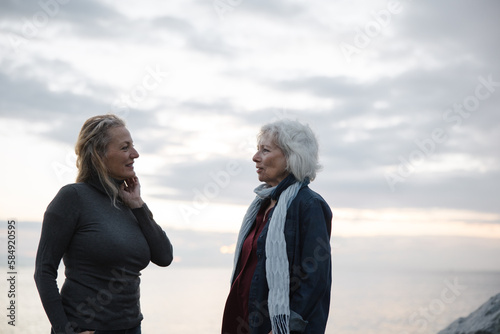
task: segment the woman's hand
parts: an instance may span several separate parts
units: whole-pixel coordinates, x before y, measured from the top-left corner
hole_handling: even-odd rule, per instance
[[[94,334],[94,331],[86,331],[85,332],[81,332],[78,334]]]
[[[140,184],[138,178],[135,176],[124,181],[120,187],[119,191],[119,195],[123,202],[132,209],[143,207],[142,206],[144,203],[140,195]]]

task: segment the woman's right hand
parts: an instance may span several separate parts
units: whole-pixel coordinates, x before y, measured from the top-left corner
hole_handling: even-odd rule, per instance
[[[94,331],[86,331],[85,332],[81,332],[78,334],[94,334]]]

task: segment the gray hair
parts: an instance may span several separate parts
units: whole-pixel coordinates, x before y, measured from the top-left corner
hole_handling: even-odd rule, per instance
[[[318,161],[318,143],[315,135],[309,126],[296,121],[286,119],[282,119],[268,124],[263,125],[258,136],[258,143],[265,137],[270,136],[274,142],[283,152],[287,161],[287,171],[291,173],[301,182],[307,177],[312,182],[315,178],[317,172],[322,168]]]

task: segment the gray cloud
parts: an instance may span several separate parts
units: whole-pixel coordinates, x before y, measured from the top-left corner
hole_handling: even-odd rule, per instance
[[[215,11],[208,22],[197,20],[190,11],[183,14],[159,11],[149,19],[131,19],[112,7],[95,2],[72,2],[60,7],[60,13],[49,22],[61,39],[80,40],[91,48],[102,42],[137,47],[156,43],[177,52],[180,47],[188,59],[205,59],[208,66],[225,59],[224,66],[214,67],[229,85],[257,85],[269,94],[302,94],[312,101],[331,106],[318,110],[290,106],[289,114],[313,125],[321,142],[321,158],[325,167],[313,186],[337,205],[352,207],[447,207],[500,212],[495,200],[499,194],[498,156],[500,139],[499,86],[467,117],[445,120],[446,110],[474,95],[480,76],[500,82],[499,46],[493,38],[500,27],[498,2],[486,0],[479,4],[462,1],[405,3],[404,11],[392,20],[390,34],[381,34],[367,52],[359,55],[373,67],[381,66],[389,71],[368,80],[357,72],[356,64],[352,66],[352,72],[336,70],[344,64],[327,64],[322,72],[304,70],[304,63],[296,64],[302,70],[284,73],[260,67],[261,57],[272,55],[276,50],[260,50],[256,58],[252,58],[258,43],[236,46],[232,44],[236,34],[230,34],[227,29],[235,28],[243,36],[261,32],[257,26],[245,29],[219,24]],[[0,89],[3,94],[0,104],[0,118],[47,123],[50,129],[41,136],[72,145],[84,120],[93,115],[108,112],[120,92],[115,88],[88,78],[71,64],[58,58],[55,50],[51,57],[48,45],[45,53],[34,55],[27,49],[16,63],[14,53],[8,53],[0,66]],[[139,138],[144,153],[160,153],[167,147],[182,147],[182,140],[198,136],[195,131],[181,130],[158,119],[179,113],[195,119],[201,115],[231,116],[239,123],[257,127],[281,116],[274,105],[255,107],[242,104],[234,94],[243,95],[250,92],[231,92],[230,87],[220,87],[211,100],[203,99],[194,92],[186,97],[159,96],[156,105],[128,109],[123,115],[134,137]],[[333,47],[340,39],[335,34],[336,18],[314,17],[322,11],[296,3],[243,1],[231,14],[234,18],[270,20],[279,28],[289,24],[291,33],[308,20],[322,22],[309,26],[306,37],[312,39],[329,34],[321,29],[330,29]],[[223,170],[230,158],[214,157],[206,160],[167,164],[155,175],[147,176],[166,191],[156,195],[163,198],[192,201],[195,189],[201,190],[214,179],[208,174]],[[420,168],[398,185],[394,194],[388,187],[384,173],[419,148],[415,142],[425,140],[438,128],[444,130],[448,139],[438,144]],[[212,201],[244,204],[257,183],[250,155],[246,161],[237,160],[243,169]],[[30,17],[41,9],[37,3],[6,1],[1,4],[0,16],[10,24],[6,31],[21,33],[23,17]],[[453,154],[487,167],[450,168],[444,172],[425,170],[428,165]],[[55,91],[49,88],[63,73],[80,80],[87,93],[76,93],[70,89]],[[213,10],[207,2],[198,2],[197,9]],[[298,43],[292,37],[284,36],[280,43]],[[179,74],[191,65],[187,63],[179,66]],[[183,41],[174,48],[171,38]],[[165,134],[158,136],[147,136],[153,131]],[[170,57],[166,50],[160,57]]]
[[[486,0],[473,4],[467,1],[452,1],[448,0],[437,3],[423,2],[413,2],[408,6],[408,10],[403,15],[404,24],[398,25],[397,33],[404,37],[410,37],[408,40],[414,48],[419,47],[423,52],[434,53],[437,57],[446,56],[438,59],[445,62],[466,55],[471,55],[476,59],[469,59],[473,62],[479,60],[491,62],[488,66],[494,65],[498,70],[498,64],[492,63],[498,53],[498,44],[493,41],[493,34],[499,26],[497,14],[500,9],[500,4],[493,0]]]
[[[104,104],[94,100],[92,98],[71,93],[66,91],[62,92],[56,92],[50,91],[47,82],[42,82],[34,78],[16,77],[8,76],[0,72],[0,88],[4,94],[0,107],[0,116],[12,118],[29,118],[36,121],[47,120],[49,121],[60,116],[74,117],[88,110],[103,110],[107,108]]]
[[[197,201],[208,201],[212,203],[224,203],[247,204],[249,198],[253,198],[253,189],[259,184],[251,160],[245,161],[237,159],[223,158],[215,158],[211,160],[187,162],[167,165],[160,170],[166,171],[148,177],[154,180],[155,185],[164,187],[170,190],[175,190],[175,193],[162,195],[158,194],[157,196],[166,199],[181,200],[190,202]]]
[[[263,14],[270,15],[274,17],[279,17],[289,19],[292,17],[303,13],[306,9],[304,6],[300,5],[296,2],[295,3],[287,1],[274,1],[270,3],[264,0],[258,0],[256,1],[242,1],[242,10],[248,10],[259,14]]]

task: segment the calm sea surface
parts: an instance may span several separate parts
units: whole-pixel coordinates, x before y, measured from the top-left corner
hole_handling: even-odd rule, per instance
[[[327,333],[332,334],[395,334],[436,333],[458,317],[467,315],[493,295],[500,292],[500,273],[471,272],[411,273],[361,272],[334,272],[332,303]],[[143,271],[141,290],[142,296],[142,310],[145,317],[143,324],[143,334],[170,333],[181,334],[220,333],[221,317],[229,286],[230,268],[184,268],[180,267],[158,268],[152,266]],[[0,333],[4,334],[17,333],[28,334],[49,333],[50,327],[41,305],[32,277],[33,268],[20,268],[17,285],[17,318],[15,327],[7,325],[7,290],[6,279],[2,279],[0,284],[1,308],[5,314],[1,316]]]

